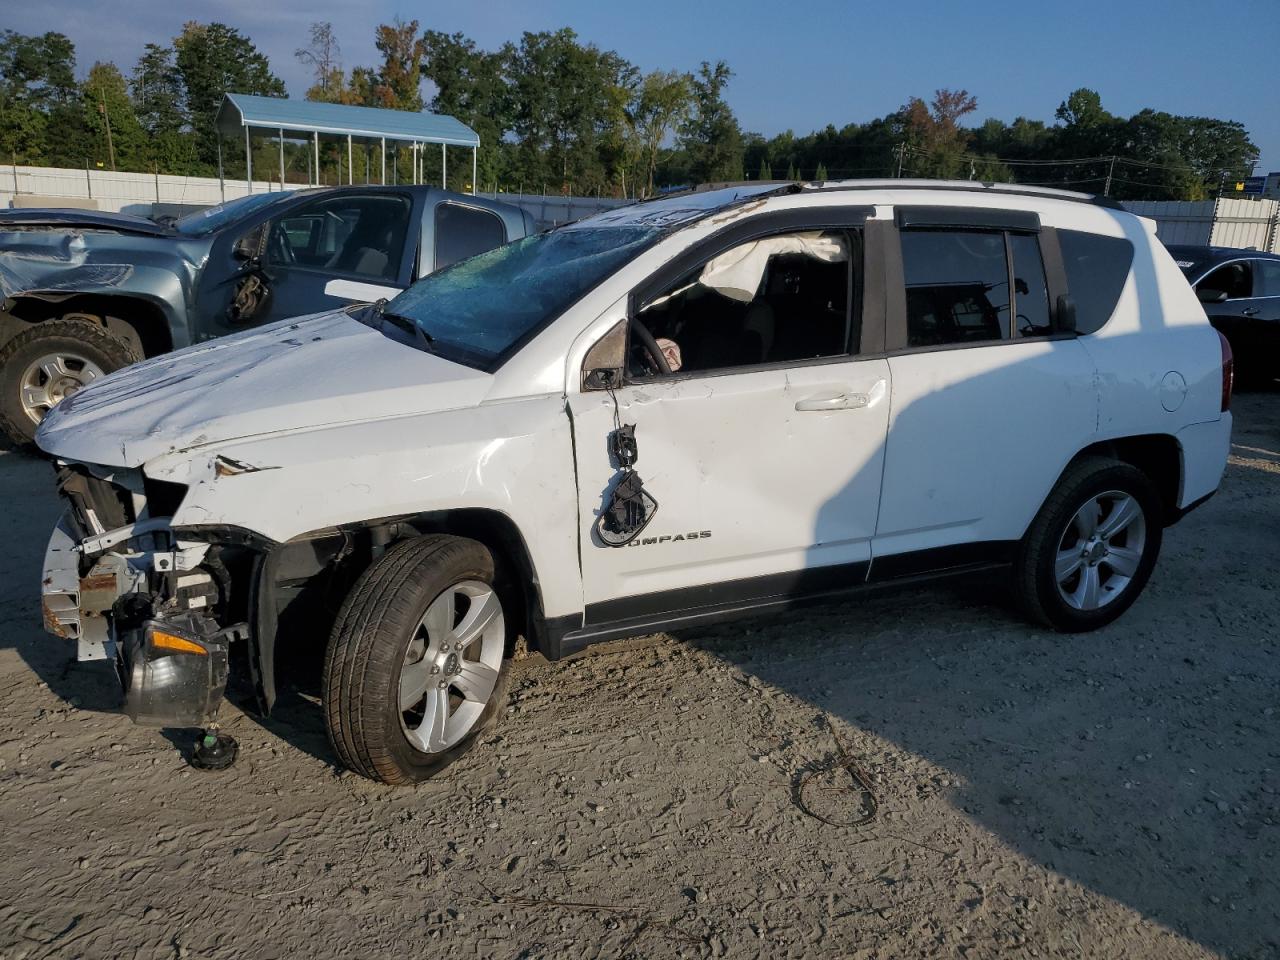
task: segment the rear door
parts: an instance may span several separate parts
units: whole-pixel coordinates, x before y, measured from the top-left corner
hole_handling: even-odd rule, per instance
[[[873,580],[1003,558],[1038,509],[1068,458],[1088,443],[1096,429],[1098,411],[1092,360],[1076,338],[1054,333],[1053,307],[1065,283],[1055,233],[1042,230],[1034,213],[920,207],[898,209],[898,236],[890,259],[888,341],[893,389],[880,511],[873,548]]]

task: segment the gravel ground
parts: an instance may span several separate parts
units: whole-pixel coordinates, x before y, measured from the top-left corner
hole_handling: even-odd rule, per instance
[[[512,707],[496,733],[443,776],[415,790],[383,788],[335,769],[313,701],[296,691],[267,725],[228,710],[243,755],[230,772],[204,775],[185,766],[186,737],[137,728],[110,710],[116,700],[106,666],[69,664],[67,646],[41,633],[35,592],[45,539],[57,510],[47,465],[14,452],[0,454],[0,649],[0,957],[379,958],[434,947],[456,957],[924,957],[1280,957],[1280,392],[1238,396],[1232,461],[1220,495],[1171,531],[1146,596],[1114,627],[1072,638],[1027,627],[1005,608],[998,584],[978,580],[875,596],[795,614],[618,644],[566,664],[529,657],[515,664]],[[844,768],[799,781],[843,750],[874,791],[875,818],[858,827],[873,805]]]

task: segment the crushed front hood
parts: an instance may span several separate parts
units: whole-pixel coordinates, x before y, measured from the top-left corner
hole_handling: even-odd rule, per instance
[[[144,218],[125,214],[75,209],[51,208],[25,208],[12,210],[0,211],[0,230],[13,229],[49,228],[72,230],[105,230],[154,236],[171,236],[177,233],[174,229]]]
[[[235,439],[455,408],[481,402],[492,377],[398,342],[340,311],[285,321],[156,358],[125,369],[96,382],[53,408],[36,434],[39,447],[56,457],[115,466],[136,467],[160,455]]]

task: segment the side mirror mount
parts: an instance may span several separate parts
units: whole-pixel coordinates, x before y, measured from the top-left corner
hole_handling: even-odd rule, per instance
[[[1210,288],[1201,288],[1197,290],[1197,299],[1203,304],[1219,304],[1224,302],[1229,299],[1226,291]]]
[[[584,360],[582,371],[582,390],[587,391],[605,390],[621,387],[625,365],[627,338],[627,320],[621,320],[590,348]]]
[[[1056,332],[1073,334],[1077,333],[1077,320],[1076,305],[1074,299],[1068,295],[1064,294],[1057,297],[1054,325]]]
[[[246,262],[259,259],[265,252],[268,224],[263,223],[246,233],[237,240],[232,251],[233,257],[238,260]]]

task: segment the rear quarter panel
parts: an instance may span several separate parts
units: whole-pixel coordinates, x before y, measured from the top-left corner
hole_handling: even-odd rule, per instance
[[[1179,503],[1182,507],[1215,489],[1224,468],[1231,421],[1221,413],[1221,345],[1192,289],[1171,256],[1155,236],[1153,223],[1132,216],[1099,209],[1090,211],[1088,230],[1129,239],[1134,245],[1134,263],[1111,319],[1098,332],[1079,338],[1096,363],[1099,398],[1098,440],[1146,434],[1167,434],[1179,438],[1183,459]]]

